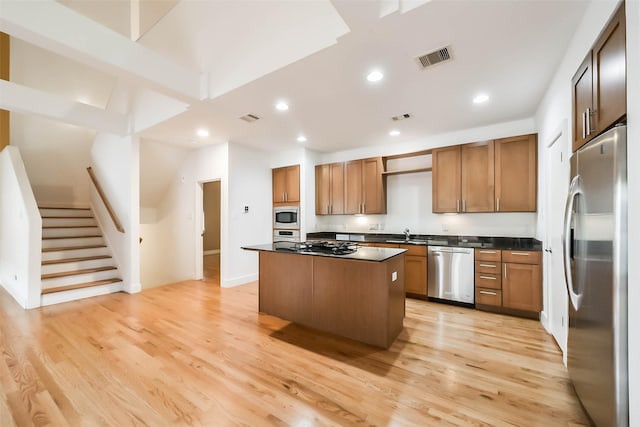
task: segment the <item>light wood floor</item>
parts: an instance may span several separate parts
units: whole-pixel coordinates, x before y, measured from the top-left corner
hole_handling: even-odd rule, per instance
[[[218,286],[220,285],[220,254],[214,254],[212,255],[207,255],[203,257],[203,271],[204,281],[210,284]]]
[[[0,288],[0,426],[55,425],[111,425],[298,426],[351,425],[437,426],[444,425],[483,426],[570,426],[587,424],[568,383],[559,351],[538,322],[408,299],[404,331],[388,352],[300,327],[270,316],[257,314],[257,284],[228,289],[211,286],[200,280],[144,290],[135,296],[121,293],[24,311]]]

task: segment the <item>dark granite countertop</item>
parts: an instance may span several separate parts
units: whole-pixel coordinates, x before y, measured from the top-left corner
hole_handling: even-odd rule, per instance
[[[409,243],[416,244],[434,246],[444,246],[478,248],[487,248],[505,250],[517,250],[538,251],[542,251],[542,242],[536,239],[532,238],[495,237],[477,236],[445,236],[431,235],[411,234]],[[307,234],[307,240],[339,240],[359,242],[384,243],[397,243],[404,242],[405,238],[404,234],[365,233],[331,232],[313,232]]]
[[[315,252],[311,252],[303,250],[294,250],[280,247],[274,244],[264,244],[260,245],[246,246],[241,249],[253,251],[264,251],[314,256],[319,256],[355,260],[379,262],[385,261],[388,259],[406,252],[406,249],[382,248],[362,246],[358,247],[355,253],[341,255]]]

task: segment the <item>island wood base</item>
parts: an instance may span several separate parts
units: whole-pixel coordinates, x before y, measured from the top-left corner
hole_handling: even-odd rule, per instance
[[[259,311],[307,326],[383,348],[388,348],[402,330],[405,307],[404,253],[380,262],[365,261],[275,252],[261,251],[259,255]],[[396,280],[391,280],[394,272],[398,275]]]

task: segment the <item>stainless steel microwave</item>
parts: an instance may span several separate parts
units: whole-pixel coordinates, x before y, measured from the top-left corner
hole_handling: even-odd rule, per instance
[[[299,229],[299,206],[280,206],[278,207],[274,207],[274,222],[273,229]]]

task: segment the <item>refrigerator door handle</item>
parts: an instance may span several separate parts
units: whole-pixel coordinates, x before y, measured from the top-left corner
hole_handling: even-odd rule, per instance
[[[567,289],[570,297],[571,302],[575,310],[578,310],[581,302],[581,295],[575,292],[571,270],[571,253],[570,249],[572,244],[571,224],[573,217],[574,206],[575,198],[580,194],[582,194],[580,174],[572,179],[570,186],[565,208],[563,234],[562,241],[563,247],[564,271]]]

